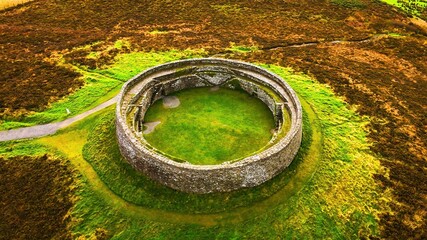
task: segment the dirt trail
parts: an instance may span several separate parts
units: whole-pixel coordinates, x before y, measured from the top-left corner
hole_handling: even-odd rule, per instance
[[[364,43],[380,39],[389,36],[386,34],[378,34],[361,39],[343,40],[321,41],[306,42],[296,43],[292,43],[283,45],[267,46],[269,47],[260,48],[260,50],[272,50],[280,48],[288,48],[303,47],[316,45],[323,44],[351,44]]]
[[[36,138],[56,133],[59,129],[64,128],[76,122],[85,118],[93,113],[103,109],[116,103],[117,99],[117,95],[115,97],[93,108],[74,117],[64,120],[64,121],[28,127],[4,131],[0,131],[0,141],[6,141],[22,139],[31,138]]]
[[[74,117],[64,120],[64,121],[22,128],[9,130],[5,131],[0,131],[0,141],[6,141],[22,139],[31,138],[36,138],[53,134],[60,129],[68,126],[78,121],[83,119],[93,113],[103,109],[111,105],[116,103],[118,99],[118,94],[115,97],[99,105],[94,108],[80,114]],[[169,108],[178,107],[180,103],[178,98],[173,96],[169,97],[165,97],[164,101],[164,105]],[[128,92],[133,93],[139,92],[140,88],[147,82],[143,81],[133,86]],[[171,73],[171,71],[164,71],[152,75],[150,79],[155,77],[159,75]],[[122,101],[128,101],[131,99],[125,99]]]

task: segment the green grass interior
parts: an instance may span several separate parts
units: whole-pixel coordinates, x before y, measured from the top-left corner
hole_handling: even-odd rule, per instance
[[[214,91],[207,87],[182,90],[173,94],[179,98],[181,104],[175,108],[164,108],[162,100],[157,101],[146,111],[145,122],[161,121],[152,133],[144,134],[144,138],[154,147],[160,151],[176,158],[184,160],[194,164],[202,165],[219,164],[226,161],[233,160],[248,156],[261,149],[267,145],[272,136],[271,129],[275,128],[274,120],[271,112],[263,102],[245,92],[224,88]]]

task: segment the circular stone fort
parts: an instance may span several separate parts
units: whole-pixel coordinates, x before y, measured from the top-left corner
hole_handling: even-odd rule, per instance
[[[239,61],[213,58],[182,60],[164,64],[151,68],[139,74],[124,84],[119,97],[116,109],[116,132],[121,153],[124,158],[137,170],[149,177],[171,188],[185,192],[194,193],[227,192],[242,188],[253,187],[261,184],[277,175],[290,165],[300,147],[302,135],[302,110],[301,105],[295,93],[285,81],[278,76],[257,66]],[[217,165],[194,165],[182,159],[176,159],[150,145],[144,138],[143,134],[145,113],[154,102],[178,91],[199,87],[218,87],[244,91],[265,103],[274,117],[275,127],[272,137],[267,146],[260,150],[254,149],[254,154],[240,159],[232,159]]]

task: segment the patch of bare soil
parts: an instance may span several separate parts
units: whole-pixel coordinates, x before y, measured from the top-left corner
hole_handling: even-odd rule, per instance
[[[46,155],[39,157],[31,157],[27,156],[15,157],[8,159],[0,158],[0,227],[1,231],[0,235],[0,239],[71,239],[71,233],[68,229],[69,218],[68,213],[73,204],[72,197],[73,192],[72,187],[74,182],[72,173],[68,165],[61,160]]]
[[[166,108],[175,108],[179,106],[180,105],[180,101],[178,97],[174,96],[167,96],[162,99],[163,101],[163,106]]]
[[[154,122],[150,122],[144,123],[144,127],[146,127],[146,128],[143,132],[143,134],[149,134],[153,132],[154,131],[156,126],[161,123],[160,121],[156,121]]]

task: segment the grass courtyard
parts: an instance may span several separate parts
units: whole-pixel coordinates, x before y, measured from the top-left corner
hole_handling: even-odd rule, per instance
[[[148,110],[145,116],[145,122],[161,122],[155,128],[153,132],[143,136],[153,147],[170,156],[195,164],[205,165],[212,164],[219,164],[226,161],[234,160],[251,155],[266,146],[272,137],[271,130],[275,128],[274,120],[271,112],[262,101],[240,90],[234,90],[223,88],[214,91],[210,88],[196,88],[182,91],[172,94],[179,98],[180,104],[177,108],[164,108],[162,100],[156,101]]]

